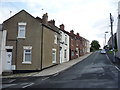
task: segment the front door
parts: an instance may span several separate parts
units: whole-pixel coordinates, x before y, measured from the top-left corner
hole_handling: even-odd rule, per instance
[[[6,52],[6,70],[8,71],[12,70],[12,49],[7,49]]]

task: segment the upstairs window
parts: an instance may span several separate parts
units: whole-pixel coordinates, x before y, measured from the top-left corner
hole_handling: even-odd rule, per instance
[[[67,35],[65,35],[65,44],[67,44]]]
[[[26,23],[18,23],[18,38],[25,38],[26,27]]]
[[[55,33],[54,38],[54,43],[57,44],[57,33]]]
[[[56,49],[52,49],[52,63],[56,63]]]

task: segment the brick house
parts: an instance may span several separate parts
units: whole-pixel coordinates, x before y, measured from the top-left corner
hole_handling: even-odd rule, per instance
[[[69,34],[70,38],[70,60],[77,58],[78,56],[76,49],[76,35],[75,35],[73,30],[71,30]]]
[[[77,58],[85,54],[90,52],[90,50],[89,41],[86,39],[80,36],[79,33],[75,34],[74,35],[74,31],[72,29],[69,34],[70,38],[70,60]]]

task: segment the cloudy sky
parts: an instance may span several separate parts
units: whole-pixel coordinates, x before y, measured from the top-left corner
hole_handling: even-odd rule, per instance
[[[111,12],[114,18],[114,32],[116,32],[118,8],[118,1],[120,0],[0,0],[0,23],[12,16],[16,13],[23,9],[35,17],[37,16],[42,17],[43,14],[47,12],[49,20],[54,19],[56,22],[56,26],[58,26],[63,23],[65,26],[65,30],[70,31],[70,30],[74,30],[75,33],[79,32],[81,36],[87,39],[91,42],[93,40],[98,40],[102,48],[105,43],[105,38],[104,40],[105,34],[106,30],[107,31],[109,32],[107,35],[107,41],[110,36],[110,23],[109,15]],[[9,12],[13,11],[12,12],[12,13]]]

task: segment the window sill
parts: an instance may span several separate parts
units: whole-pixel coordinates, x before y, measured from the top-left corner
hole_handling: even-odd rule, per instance
[[[18,37],[16,38],[24,39],[27,37]]]
[[[56,61],[51,62],[54,64],[56,64]]]
[[[22,62],[22,64],[33,64],[30,62]]]

